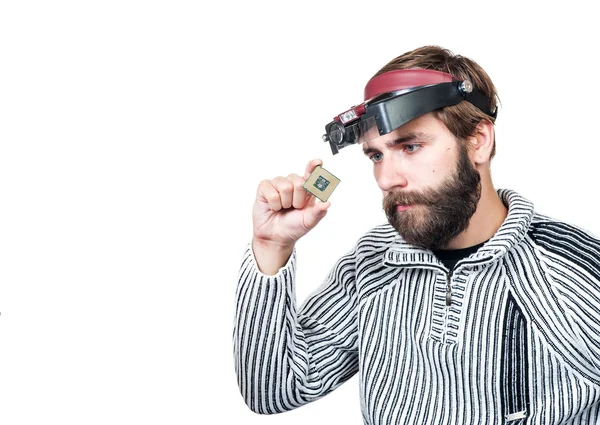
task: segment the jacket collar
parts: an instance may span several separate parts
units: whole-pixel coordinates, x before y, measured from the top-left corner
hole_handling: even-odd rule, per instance
[[[508,215],[501,226],[491,239],[486,242],[479,250],[468,257],[459,261],[456,267],[477,268],[498,260],[525,238],[534,214],[534,206],[531,202],[514,191],[506,189],[499,189],[497,193],[508,209]],[[430,250],[408,244],[398,235],[384,254],[384,264],[392,266],[399,266],[413,268],[429,268],[447,271],[445,267]]]

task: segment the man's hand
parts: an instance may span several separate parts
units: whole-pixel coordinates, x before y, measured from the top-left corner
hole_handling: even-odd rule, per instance
[[[317,158],[308,163],[303,177],[293,174],[283,177],[277,177],[271,180],[263,180],[259,185],[253,209],[253,237],[252,246],[260,270],[265,274],[273,275],[286,263],[293,250],[295,243],[317,225],[327,212],[331,202],[316,202],[316,198],[301,187],[315,168],[323,162]]]

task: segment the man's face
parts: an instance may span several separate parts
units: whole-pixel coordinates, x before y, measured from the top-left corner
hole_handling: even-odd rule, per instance
[[[477,207],[481,192],[480,176],[471,163],[466,149],[432,112],[411,121],[392,132],[364,143],[363,148],[365,153],[374,163],[374,172],[376,180],[384,195],[383,208],[390,223],[408,243],[430,249],[443,248],[455,237],[466,229]]]

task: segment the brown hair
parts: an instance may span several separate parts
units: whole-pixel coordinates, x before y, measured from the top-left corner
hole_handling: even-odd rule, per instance
[[[482,91],[491,101],[490,110],[494,111],[497,107],[499,100],[496,90],[488,74],[474,61],[464,56],[456,55],[449,50],[438,46],[425,46],[403,54],[395,58],[378,71],[375,76],[393,70],[418,68],[423,69],[430,69],[448,73],[460,80],[467,79],[472,83],[474,87]],[[467,101],[463,101],[457,105],[446,107],[436,111],[438,117],[455,136],[461,141],[474,134],[476,127],[481,120],[487,120],[494,124],[495,120]],[[490,159],[494,157],[496,149],[495,140]]]

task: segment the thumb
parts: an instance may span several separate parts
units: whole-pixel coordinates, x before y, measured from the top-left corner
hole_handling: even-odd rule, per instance
[[[324,218],[331,204],[328,200],[327,202],[320,202],[316,203],[311,207],[306,210],[304,221],[305,226],[309,229],[313,228]]]
[[[321,166],[323,165],[323,161],[319,159],[312,159],[307,165],[305,171],[304,178],[306,181],[317,166]]]

